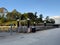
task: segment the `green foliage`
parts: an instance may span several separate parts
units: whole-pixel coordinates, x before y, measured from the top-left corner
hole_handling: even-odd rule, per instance
[[[38,17],[31,12],[27,12],[29,13],[25,13],[21,15],[21,19],[24,20],[25,19],[26,21],[28,17],[31,21],[35,21],[35,17],[36,18]]]
[[[40,22],[43,22],[43,15],[41,13],[38,20],[40,20]]]
[[[27,17],[28,18],[30,19],[30,23],[33,24],[33,22],[39,23],[43,23],[44,22],[43,19],[43,14],[40,14],[38,19],[37,14],[37,12],[33,13],[32,12],[24,13],[22,14],[15,9],[11,12],[9,12],[5,15],[7,16],[5,18],[3,13],[2,17],[0,14],[0,23],[2,23],[11,22],[7,24],[9,24],[14,21],[14,25],[15,24],[17,19],[24,20],[26,20],[26,21],[20,23],[23,24],[21,25],[27,24]],[[55,20],[54,19],[50,19],[48,15],[46,18],[46,22],[49,23],[55,23]]]
[[[7,22],[7,19],[3,17],[0,19],[0,20],[2,23]]]
[[[49,16],[46,16],[46,20],[49,20]]]
[[[54,25],[55,21],[55,20],[51,18],[50,21],[50,23],[53,23]]]
[[[21,16],[21,20],[26,20],[27,19],[27,15],[26,14],[22,14]]]
[[[45,16],[47,17],[44,19],[46,19],[46,23],[50,23],[50,21],[49,16]]]
[[[20,18],[21,14],[22,13],[20,13],[14,9],[12,12],[8,12],[6,16],[8,20],[17,20],[15,19]]]
[[[55,20],[51,18],[50,19],[48,15],[46,18],[46,22],[49,23],[53,23],[54,25],[55,21]]]
[[[37,12],[35,12],[35,19],[37,19]]]
[[[26,13],[28,14],[28,18],[33,21],[34,21],[35,18],[33,13]]]

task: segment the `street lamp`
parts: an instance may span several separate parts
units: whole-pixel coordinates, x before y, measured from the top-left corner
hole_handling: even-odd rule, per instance
[[[31,19],[27,18],[27,26],[29,29],[30,25],[30,20]]]
[[[32,32],[36,32],[36,26],[35,28],[36,24],[35,22],[33,23]]]
[[[19,19],[17,19],[17,23],[18,33],[19,31]]]
[[[19,19],[17,19],[17,27],[19,27]]]
[[[11,25],[10,34],[11,36],[13,31],[12,28],[13,24],[11,22],[10,27]]]
[[[37,23],[34,22],[34,26],[37,26],[35,24]]]
[[[46,19],[44,22],[44,26],[46,26]]]
[[[31,19],[27,18],[27,22],[28,34],[30,31],[30,20]]]

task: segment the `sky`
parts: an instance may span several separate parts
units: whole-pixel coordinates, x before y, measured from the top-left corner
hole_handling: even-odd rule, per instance
[[[52,17],[53,16],[60,16],[60,0],[0,0],[0,8],[3,7],[4,7],[9,11],[13,11],[11,10],[15,9],[20,12],[22,13],[33,12],[33,13],[37,12],[38,17],[40,14],[43,14],[44,17],[48,16]]]

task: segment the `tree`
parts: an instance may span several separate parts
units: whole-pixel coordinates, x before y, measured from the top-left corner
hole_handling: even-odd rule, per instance
[[[12,13],[10,12],[8,12],[6,16],[7,18],[7,20],[12,20]]]
[[[16,20],[16,19],[21,17],[21,13],[19,13],[15,8],[12,12],[8,12],[6,16],[8,20]]]
[[[27,20],[28,17],[28,14],[26,13],[23,14]]]
[[[35,21],[35,15],[33,13],[29,12],[30,13],[26,13],[28,14],[28,18],[32,21]]]
[[[26,18],[24,14],[21,15],[21,20],[25,20]]]
[[[35,12],[35,19],[37,19],[37,12]]]
[[[7,19],[3,17],[2,19],[1,17],[1,21],[2,23],[7,22]]]
[[[49,16],[45,16],[47,17],[44,19],[46,19],[46,23],[50,23],[50,21]]]
[[[53,23],[54,25],[55,21],[55,20],[51,18],[50,21],[50,23]]]
[[[54,25],[55,21],[55,20],[51,18],[50,19],[48,15],[46,18],[46,22],[49,23],[53,23]]]
[[[40,22],[43,22],[43,15],[41,13],[39,18]]]
[[[46,16],[46,20],[49,20],[49,16]]]
[[[21,18],[21,14],[22,13],[18,12],[15,8],[12,12],[13,19],[14,17],[15,19],[18,18],[20,19]]]

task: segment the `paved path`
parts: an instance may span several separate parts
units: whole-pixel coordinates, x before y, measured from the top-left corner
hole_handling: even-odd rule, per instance
[[[60,45],[60,28],[55,28],[57,29],[53,29],[41,31],[34,33],[26,33],[28,34],[24,33],[13,33],[12,37],[9,33],[0,33],[0,45]]]

